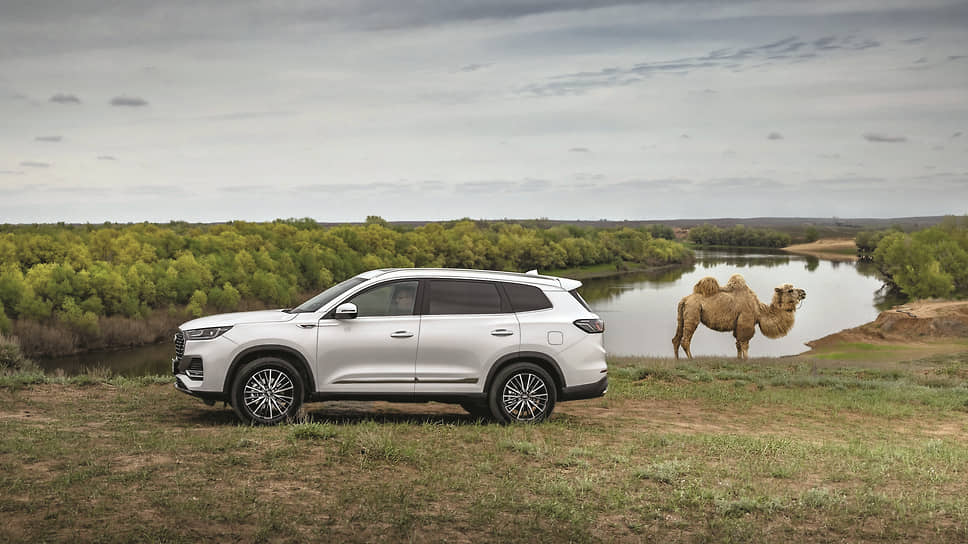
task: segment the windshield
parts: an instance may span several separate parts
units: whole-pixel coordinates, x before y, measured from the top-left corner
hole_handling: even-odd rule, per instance
[[[329,288],[290,311],[294,313],[315,312],[342,294],[356,286],[366,281],[366,278],[357,276],[346,280]]]

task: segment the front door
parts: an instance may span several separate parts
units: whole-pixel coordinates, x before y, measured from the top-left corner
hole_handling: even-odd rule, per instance
[[[414,368],[420,331],[420,318],[414,311],[418,281],[395,281],[375,286],[362,292],[343,302],[351,302],[357,306],[358,312],[356,319],[336,319],[329,316],[318,321],[316,380],[318,391],[325,393],[352,393],[356,392],[412,394],[414,389]]]

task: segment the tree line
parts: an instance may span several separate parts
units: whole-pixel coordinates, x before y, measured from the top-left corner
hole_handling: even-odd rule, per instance
[[[673,233],[654,226],[638,229],[599,229],[563,226],[541,229],[514,223],[463,220],[444,223],[431,223],[416,228],[392,227],[379,217],[369,217],[365,224],[324,227],[309,219],[289,219],[260,224],[239,221],[223,224],[197,225],[175,222],[167,224],[39,225],[0,225],[0,332],[10,332],[12,319],[62,324],[81,335],[98,336],[99,318],[112,315],[142,320],[158,309],[184,309],[197,316],[209,311],[236,311],[243,300],[255,300],[269,306],[285,307],[300,302],[300,298],[366,270],[390,267],[449,267],[524,271],[530,269],[548,270],[624,261],[656,266],[691,260],[691,252],[682,245],[661,236]]]
[[[769,248],[780,248],[790,245],[792,239],[790,235],[782,232],[770,229],[750,228],[741,225],[725,228],[706,224],[689,229],[688,240],[696,245],[709,246],[756,247]]]
[[[879,231],[863,231],[857,235],[856,240],[861,255],[869,255],[889,285],[896,287],[911,298],[930,298],[963,297],[968,295],[968,216],[960,218],[948,215],[938,225],[911,233],[906,233],[897,228]]]

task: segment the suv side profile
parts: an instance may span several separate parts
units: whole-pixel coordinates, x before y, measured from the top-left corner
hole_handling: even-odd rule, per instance
[[[607,390],[607,369],[603,339],[604,323],[577,294],[580,281],[540,275],[490,271],[447,269],[381,269],[365,272],[333,286],[296,308],[214,315],[183,323],[175,336],[175,356],[172,363],[176,389],[208,402],[227,401],[244,423],[267,425],[294,420],[304,402],[343,400],[434,401],[461,404],[470,414],[503,422],[538,422],[550,417],[556,402],[602,396]]]

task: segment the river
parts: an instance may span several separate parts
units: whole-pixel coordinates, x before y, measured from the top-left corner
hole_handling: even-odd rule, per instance
[[[606,322],[605,343],[610,355],[672,356],[671,339],[675,333],[677,304],[680,299],[691,292],[694,284],[704,276],[713,276],[723,285],[733,273],[741,273],[763,302],[770,302],[774,286],[787,282],[807,291],[807,296],[796,314],[796,324],[784,338],[768,339],[758,331],[750,342],[750,357],[794,355],[807,350],[805,342],[873,320],[881,309],[891,305],[878,293],[882,284],[870,266],[863,263],[838,262],[772,251],[752,251],[700,250],[695,265],[665,268],[660,270],[585,280],[580,291],[589,304]],[[69,375],[100,367],[125,376],[169,373],[173,348],[171,342],[144,347],[112,352],[90,353],[77,356],[38,361],[49,372],[62,372]],[[700,326],[692,341],[693,356],[735,356],[734,338],[728,333],[719,333]]]
[[[807,296],[797,311],[795,325],[784,338],[768,339],[758,331],[750,343],[750,357],[795,355],[809,349],[805,342],[874,320],[881,309],[893,303],[879,293],[882,283],[870,264],[831,261],[777,251],[748,251],[707,250],[696,252],[696,265],[585,281],[580,291],[589,304],[606,321],[605,344],[610,354],[619,355],[673,356],[671,340],[675,333],[677,304],[681,298],[691,293],[696,282],[706,276],[713,276],[723,285],[733,273],[740,273],[762,302],[769,303],[775,286],[785,283],[806,290]],[[715,332],[701,325],[692,340],[692,355],[697,356],[736,356],[735,341],[730,333]]]

